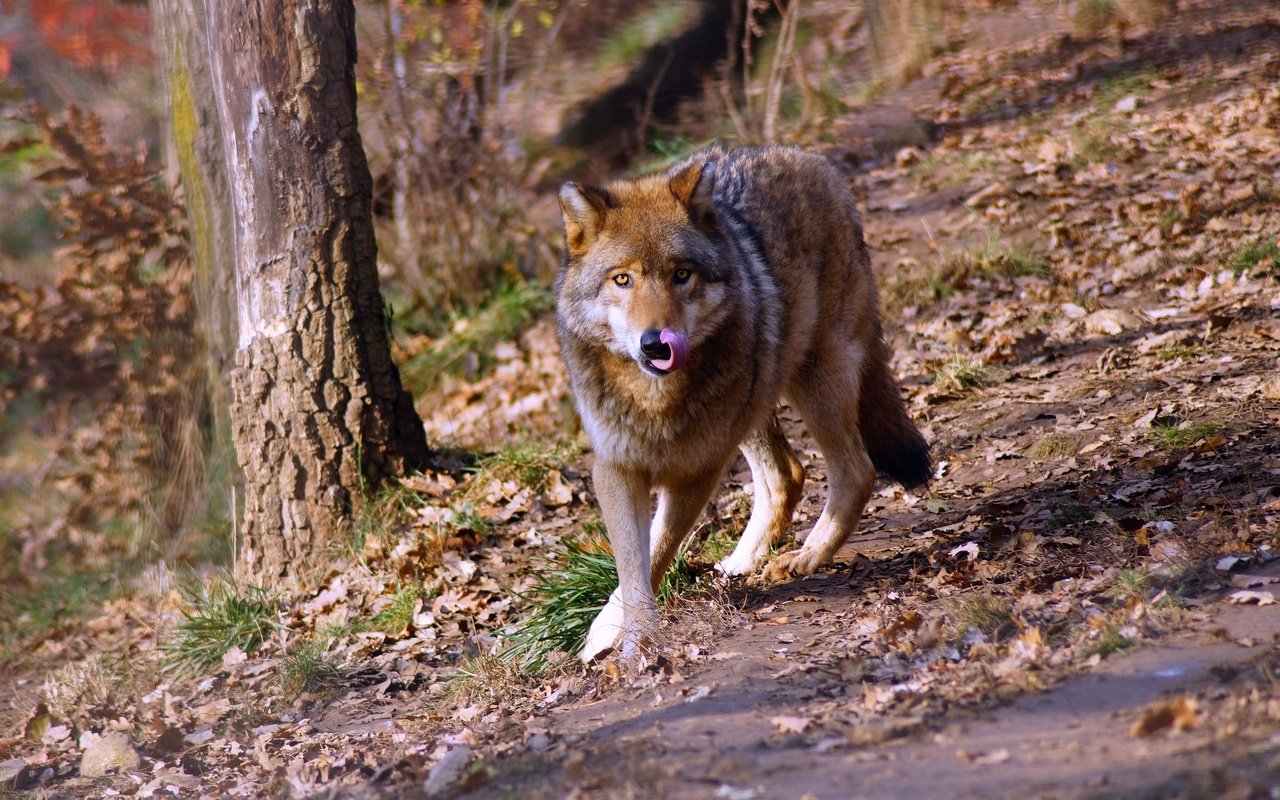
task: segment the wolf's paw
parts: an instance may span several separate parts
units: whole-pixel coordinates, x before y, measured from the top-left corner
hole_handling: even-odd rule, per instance
[[[726,576],[735,576],[750,575],[756,571],[758,563],[752,554],[735,551],[715,564],[716,571]]]
[[[766,582],[779,582],[795,577],[811,575],[822,565],[820,555],[804,548],[800,549],[781,554],[775,557],[766,567],[763,574]]]
[[[623,608],[616,591],[610,598],[607,604],[592,622],[580,654],[580,659],[585,663],[589,663],[614,648],[619,641],[624,630],[624,617]]]

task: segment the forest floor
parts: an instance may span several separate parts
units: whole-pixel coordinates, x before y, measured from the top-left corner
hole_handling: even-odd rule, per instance
[[[1053,4],[1036,20],[997,10],[973,24],[990,41],[940,57],[921,78],[842,117],[814,143],[846,170],[863,206],[899,379],[936,455],[937,480],[918,496],[880,485],[858,533],[820,574],[767,587],[703,576],[696,591],[669,603],[657,648],[637,668],[563,660],[534,678],[487,654],[503,628],[528,613],[530,574],[559,543],[600,530],[576,439],[545,470],[428,475],[407,481],[410,522],[392,531],[372,526],[359,551],[336,566],[320,591],[285,604],[287,627],[255,654],[234,649],[201,678],[178,679],[152,668],[182,603],[167,575],[45,635],[3,668],[15,695],[0,735],[0,788],[45,797],[258,796],[536,798],[901,798],[1276,797],[1280,780],[1280,414],[1280,12],[1261,0],[1185,4],[1176,22],[1089,40],[1071,36]],[[550,319],[483,355],[491,370],[472,381],[452,380],[420,406],[436,439],[479,448],[564,437],[572,414]],[[749,510],[749,471],[735,464],[695,537],[694,568],[705,568]],[[816,520],[825,496],[824,463],[796,418],[782,410],[809,479],[796,527]],[[323,632],[325,675],[299,666],[308,632]],[[87,761],[117,756],[121,770],[104,778],[80,775]]]

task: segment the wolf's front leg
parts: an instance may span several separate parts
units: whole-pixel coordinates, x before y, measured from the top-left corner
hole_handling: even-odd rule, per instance
[[[656,621],[656,601],[651,583],[651,566],[649,545],[650,487],[647,479],[633,471],[609,462],[598,462],[593,471],[595,489],[617,565],[619,584],[606,606],[591,624],[581,655],[582,661],[589,661],[616,645],[624,659],[632,656],[640,643],[646,628]]]

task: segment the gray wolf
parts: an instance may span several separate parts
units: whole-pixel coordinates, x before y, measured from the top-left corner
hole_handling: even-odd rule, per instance
[[[799,549],[776,556],[763,571],[768,581],[814,573],[855,530],[878,473],[911,487],[923,486],[931,475],[929,447],[906,413],[882,337],[877,294],[858,211],[845,180],[822,156],[798,148],[773,146],[701,152],[657,174],[595,186],[567,182],[560,191],[567,251],[556,281],[558,334],[580,414],[595,454],[593,482],[618,567],[619,586],[591,627],[581,655],[586,661],[617,647],[624,659],[632,657],[656,615],[654,588],[712,495],[736,449],[741,449],[752,471],[754,508],[736,549],[716,566],[727,575],[753,574],[764,565],[772,545],[784,535],[800,497],[805,474],[774,415],[780,398],[797,410],[826,458],[830,493],[824,510]]]

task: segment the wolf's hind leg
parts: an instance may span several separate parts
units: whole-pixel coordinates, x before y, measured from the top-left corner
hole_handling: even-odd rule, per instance
[[[799,550],[784,553],[770,562],[765,571],[766,580],[780,580],[788,577],[812,574],[822,565],[830,562],[835,553],[854,530],[871,495],[876,474],[859,432],[858,389],[862,354],[853,347],[836,345],[812,369],[807,380],[801,378],[791,389],[792,399],[824,455],[828,472],[829,496],[823,512]]]
[[[803,468],[786,438],[776,415],[771,415],[766,422],[742,443],[741,449],[751,469],[754,492],[752,512],[747,526],[733,552],[717,563],[716,568],[725,575],[742,575],[754,573],[767,557],[771,547],[784,535],[801,496],[805,476]]]

